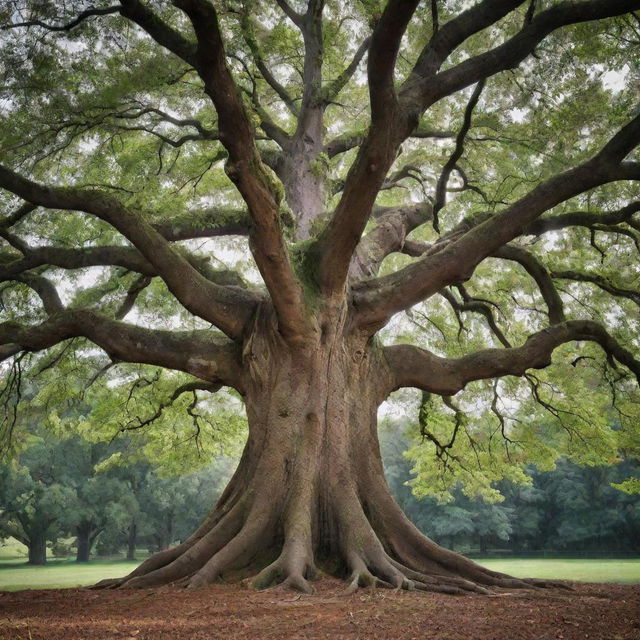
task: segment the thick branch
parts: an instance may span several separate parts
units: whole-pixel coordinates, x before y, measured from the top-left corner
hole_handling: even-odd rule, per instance
[[[350,277],[355,280],[375,275],[385,257],[394,252],[402,250],[406,236],[414,229],[428,220],[431,215],[431,204],[423,203],[412,206],[398,208],[394,207],[381,207],[374,211],[373,215],[378,221],[376,226],[366,235],[362,238],[354,254],[350,268]]]
[[[397,99],[394,83],[394,74],[400,43],[409,22],[418,5],[418,1],[410,0],[389,0],[373,34],[370,46],[368,62],[368,76],[372,123],[383,124],[393,117],[397,104]]]
[[[640,115],[615,135],[596,156],[575,168],[558,175],[541,184],[511,206],[472,228],[439,251],[430,251],[429,255],[391,275],[375,280],[359,283],[354,288],[354,302],[359,309],[360,323],[373,325],[384,324],[393,313],[411,306],[449,285],[468,279],[478,263],[521,233],[523,229],[546,211],[566,200],[592,188],[614,181],[627,179],[636,173],[628,171],[631,164],[619,161],[640,142]]]
[[[173,250],[167,241],[152,226],[145,222],[142,216],[127,209],[116,200],[99,191],[88,189],[44,186],[24,178],[0,165],[0,186],[37,205],[58,209],[84,211],[106,221],[123,234],[140,252],[153,267],[179,302],[192,313],[214,324],[231,337],[240,336],[256,301],[252,296],[214,284],[202,275],[178,252]]]
[[[7,347],[15,349],[16,345],[23,351],[41,351],[73,337],[85,337],[106,351],[111,358],[126,362],[143,363],[183,371],[210,382],[219,382],[242,391],[241,365],[239,347],[229,340],[215,337],[210,330],[187,332],[152,330],[110,319],[88,309],[75,309],[58,312],[48,320],[38,326],[26,326],[13,322],[0,323],[0,354]]]
[[[276,2],[285,14],[296,26],[301,27],[304,15],[297,13],[289,4],[286,0],[276,0]]]
[[[25,217],[32,212],[38,207],[30,203],[25,203],[17,209],[6,217],[1,219],[0,220],[0,230],[4,230],[9,228],[16,224]]]
[[[218,124],[222,142],[229,153],[229,161],[225,168],[228,176],[235,184],[247,204],[253,222],[250,238],[250,244],[257,266],[270,293],[282,333],[285,337],[296,340],[309,329],[304,309],[303,292],[291,266],[280,223],[280,216],[278,191],[273,178],[261,161],[260,155],[255,145],[255,136],[253,128],[240,99],[236,85],[226,64],[226,58],[216,12],[212,5],[202,0],[176,0],[175,4],[185,12],[190,19],[198,41],[196,61],[198,72],[205,84],[205,91],[214,104],[218,115]]]
[[[25,284],[33,290],[41,299],[44,308],[48,315],[57,313],[63,310],[63,306],[58,293],[55,287],[49,280],[42,276],[38,276],[31,274],[24,274],[14,278],[14,280]]]
[[[363,232],[380,187],[397,154],[399,143],[406,137],[398,111],[399,107],[394,85],[394,69],[400,43],[407,26],[418,4],[417,0],[390,0],[387,5],[373,33],[368,58],[368,74],[371,109],[371,124],[366,138],[346,179],[342,197],[320,239],[321,254],[320,265],[321,288],[327,293],[339,292],[345,285],[352,256]]]
[[[471,8],[461,13],[441,27],[434,28],[434,35],[422,51],[413,69],[407,85],[424,82],[438,71],[442,64],[456,48],[472,35],[495,23],[522,4],[525,0],[484,0]]]
[[[552,352],[562,344],[574,341],[592,341],[598,343],[606,353],[630,369],[640,383],[640,362],[625,348],[606,332],[602,326],[592,321],[576,320],[558,324],[531,335],[521,347],[502,349],[488,349],[457,359],[441,358],[427,351],[411,345],[394,345],[384,349],[386,359],[395,378],[393,388],[414,387],[444,395],[452,395],[460,391],[470,382],[474,380],[495,378],[509,375],[522,376],[529,369],[540,369],[550,365]]]
[[[120,14],[138,24],[145,31],[159,44],[170,51],[195,68],[197,63],[195,45],[163,21],[154,13],[138,0],[121,0]]]
[[[434,76],[434,74],[452,50],[448,43],[441,51],[428,47],[419,60],[412,74],[405,84],[400,94],[402,103],[416,118],[425,109],[439,100],[498,72],[517,67],[546,36],[559,28],[572,24],[617,16],[640,8],[640,0],[591,0],[583,2],[565,2],[552,7],[538,14],[516,35],[501,45],[452,67]],[[486,0],[441,28],[433,40],[442,38],[449,24],[457,23],[459,32],[453,39],[455,47],[470,35],[491,24],[520,4],[523,0]],[[469,20],[468,15],[475,11],[482,15],[474,20]]]

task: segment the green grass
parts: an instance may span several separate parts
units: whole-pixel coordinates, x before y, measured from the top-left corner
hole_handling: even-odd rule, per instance
[[[596,582],[634,583],[640,582],[640,558],[630,559],[551,559],[547,558],[535,559],[528,558],[484,559],[480,558],[475,560],[490,569],[510,574],[516,577],[546,578],[575,581]]]
[[[0,545],[0,590],[7,590],[12,591],[26,589],[65,588],[91,585],[103,579],[123,576],[132,571],[139,563],[128,561],[109,559],[105,560],[99,559],[86,564],[78,564],[72,559],[64,559],[48,558],[46,566],[31,566],[26,564],[27,556],[26,547],[14,540],[10,539],[7,543]],[[138,557],[142,559],[147,556],[145,552],[140,551]]]
[[[15,563],[7,564],[0,564],[0,590],[12,591],[26,589],[66,588],[91,585],[105,578],[111,578],[120,577],[132,571],[140,563],[136,562],[114,561],[98,561],[85,564],[77,564],[73,561],[52,560],[44,567],[29,566]]]
[[[87,564],[77,564],[71,559],[49,559],[47,566],[40,567],[26,565],[26,547],[10,539],[8,543],[0,546],[0,590],[41,589],[86,586],[105,578],[118,577],[128,574],[138,563],[119,560],[95,560]],[[551,559],[510,558],[506,559],[476,559],[479,563],[489,568],[519,577],[530,577],[592,582],[607,582],[636,583],[640,582],[640,558],[619,560],[607,559]]]

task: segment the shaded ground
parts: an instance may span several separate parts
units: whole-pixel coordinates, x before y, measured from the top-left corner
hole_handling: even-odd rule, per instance
[[[196,592],[182,590],[92,591],[81,589],[0,592],[0,640],[88,640],[114,639],[133,640],[271,639],[300,638],[424,640],[548,640],[640,640],[640,585],[575,584],[575,591],[510,591],[491,596],[468,595],[459,597],[411,592],[363,591],[348,597],[339,594],[344,584],[328,579],[316,583],[317,595],[301,596],[277,589],[260,592],[248,591],[235,586],[218,585]]]

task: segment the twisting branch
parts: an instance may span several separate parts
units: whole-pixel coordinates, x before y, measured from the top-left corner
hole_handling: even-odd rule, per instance
[[[384,348],[384,352],[393,377],[393,389],[401,387],[414,387],[443,395],[453,395],[461,390],[471,381],[512,375],[523,376],[528,369],[540,369],[550,365],[552,352],[562,344],[574,341],[592,341],[598,343],[607,354],[631,370],[640,384],[640,362],[598,323],[584,320],[574,320],[554,325],[531,335],[522,346],[502,349],[487,349],[456,359],[441,358],[426,350],[410,345],[396,345]]]
[[[433,207],[433,226],[435,231],[440,233],[438,218],[439,211],[446,205],[446,196],[447,184],[451,173],[456,166],[464,151],[464,145],[466,136],[471,126],[473,110],[475,109],[485,84],[485,80],[481,80],[476,86],[465,109],[462,127],[456,137],[456,142],[455,147],[451,155],[445,164],[437,183],[435,193],[435,199]]]
[[[458,289],[463,297],[462,302],[458,301],[451,291],[444,289],[438,293],[443,296],[449,303],[454,310],[460,323],[459,313],[466,311],[477,313],[483,316],[486,320],[490,330],[504,347],[511,347],[511,344],[497,324],[491,307],[486,301],[471,297],[462,285],[458,285]]]
[[[121,6],[112,6],[112,7],[88,9],[79,14],[76,18],[65,24],[61,25],[50,25],[40,20],[32,20],[9,24],[0,28],[0,30],[4,30],[21,27],[26,27],[37,26],[52,32],[69,31],[91,17],[112,14],[120,12]]]
[[[531,253],[520,247],[513,244],[509,244],[500,248],[491,255],[496,257],[516,262],[522,266],[535,281],[545,301],[548,311],[549,321],[554,324],[565,321],[563,305],[561,298],[546,267]]]
[[[209,384],[199,381],[194,381],[178,386],[167,399],[159,404],[154,412],[145,418],[137,416],[119,429],[122,432],[141,429],[150,425],[160,419],[165,410],[170,407],[183,395],[188,393],[192,394],[198,391],[206,391],[213,393],[219,391],[222,385],[218,384]]]
[[[442,397],[442,402],[454,412],[454,428],[448,442],[444,443],[429,429],[429,402],[431,398],[431,393],[423,391],[421,405],[419,410],[418,419],[420,430],[420,434],[422,438],[428,440],[434,444],[436,451],[436,457],[440,460],[443,465],[444,469],[448,469],[450,460],[454,461],[464,469],[464,463],[460,458],[451,452],[451,449],[455,444],[459,430],[466,420],[464,413],[454,403],[450,397]]]
[[[640,307],[640,291],[620,287],[614,284],[604,277],[597,274],[572,270],[551,271],[551,277],[557,279],[570,280],[576,282],[584,282],[593,284],[604,291],[616,297],[627,298]]]

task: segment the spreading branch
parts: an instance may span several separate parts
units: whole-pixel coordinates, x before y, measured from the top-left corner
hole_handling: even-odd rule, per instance
[[[361,237],[379,189],[395,157],[402,137],[398,129],[397,111],[399,107],[394,85],[394,75],[395,63],[402,37],[418,3],[414,1],[390,0],[387,5],[374,31],[369,49],[368,64],[368,75],[371,110],[371,125],[354,164],[348,174],[341,199],[334,212],[331,220],[320,239],[321,251],[320,276],[322,290],[328,293],[339,291],[344,287],[352,255]]]
[[[196,68],[205,85],[205,90],[216,108],[221,141],[229,153],[229,161],[225,167],[228,176],[236,186],[246,203],[253,223],[250,235],[250,246],[256,263],[270,294],[277,315],[281,333],[287,338],[293,340],[302,340],[309,328],[304,308],[302,288],[293,272],[281,227],[278,189],[269,171],[263,164],[255,143],[255,133],[241,101],[237,87],[226,64],[226,57],[216,12],[212,5],[202,0],[176,0],[175,4],[189,17],[197,39]]]
[[[82,211],[93,215],[110,224],[127,238],[153,267],[158,275],[163,279],[174,296],[190,312],[214,324],[231,337],[240,336],[256,302],[254,298],[237,290],[217,285],[198,272],[179,252],[175,251],[163,236],[144,220],[143,216],[124,207],[120,202],[98,190],[79,188],[44,186],[23,177],[0,165],[0,186],[34,204],[54,209]]]
[[[615,297],[627,298],[640,307],[640,291],[618,286],[605,277],[598,274],[573,270],[555,270],[550,273],[552,278],[593,284],[602,290]]]
[[[637,116],[610,140],[598,154],[575,168],[559,174],[542,183],[512,205],[475,226],[439,251],[431,252],[423,258],[391,275],[357,284],[353,289],[354,301],[359,310],[360,323],[374,327],[385,323],[392,314],[409,307],[448,286],[468,279],[478,263],[520,234],[542,214],[562,202],[593,188],[613,181],[633,179],[640,180],[640,164],[622,161],[640,143],[640,116]]]
[[[517,67],[527,56],[534,52],[538,44],[553,31],[569,25],[621,15],[640,8],[640,0],[593,0],[581,2],[566,2],[558,4],[536,15],[514,36],[501,45],[438,73],[439,68],[451,52],[469,36],[492,24],[521,4],[524,0],[485,0],[444,25],[432,39],[420,56],[410,76],[400,92],[400,99],[407,111],[417,117],[427,108],[439,100],[496,73]]]
[[[546,267],[537,259],[535,255],[516,245],[509,244],[501,247],[493,253],[493,256],[515,262],[519,263],[535,281],[547,306],[549,319],[551,323],[559,323],[565,320],[562,300],[553,282],[552,277]]]
[[[121,9],[120,5],[110,7],[89,9],[84,11],[71,21],[62,25],[51,25],[40,20],[31,20],[14,23],[3,26],[1,30],[23,27],[28,27],[37,26],[53,32],[69,31],[71,30],[89,18],[95,16],[100,16],[118,13]]]
[[[367,37],[360,45],[356,51],[352,60],[348,66],[332,81],[325,86],[322,91],[322,101],[327,104],[333,101],[351,78],[357,69],[362,59],[370,46],[371,38]]]
[[[214,335],[210,330],[190,331],[172,331],[152,330],[108,318],[89,309],[70,309],[56,312],[47,321],[35,326],[28,326],[15,322],[0,323],[0,354],[5,358],[20,351],[40,351],[75,337],[84,337],[103,349],[113,360],[154,365],[186,372],[208,382],[218,382],[242,391],[243,387],[239,349],[235,343]]]
[[[531,335],[522,346],[503,349],[487,349],[456,359],[441,358],[428,351],[412,345],[395,345],[383,349],[393,377],[393,388],[414,387],[443,395],[454,395],[465,387],[470,381],[508,376],[523,376],[528,369],[540,369],[550,365],[553,351],[562,344],[574,341],[590,341],[598,343],[605,353],[630,369],[640,383],[640,362],[598,323],[584,320],[575,320],[557,324]]]
[[[484,80],[482,80],[476,86],[465,109],[462,127],[456,137],[455,147],[451,155],[445,164],[437,183],[435,193],[435,199],[433,207],[433,226],[436,232],[440,232],[438,220],[439,211],[446,205],[446,198],[447,184],[450,176],[463,154],[466,135],[471,127],[473,110],[474,110],[480,98],[484,85]]]

